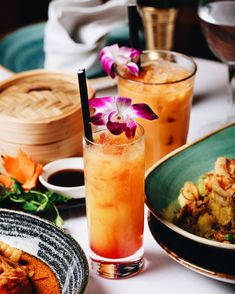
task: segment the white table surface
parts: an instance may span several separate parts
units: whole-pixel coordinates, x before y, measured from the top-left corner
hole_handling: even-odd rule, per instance
[[[146,210],[144,239],[145,257],[145,266],[142,272],[135,276],[124,280],[110,280],[99,277],[90,270],[88,284],[84,294],[107,294],[144,293],[148,294],[157,293],[161,294],[176,293],[185,294],[183,293],[198,294],[218,294],[235,293],[235,285],[222,282],[203,276],[186,268],[180,264],[171,259],[155,241],[150,232],[147,222],[147,207]],[[223,64],[201,59],[195,59],[198,66],[198,70],[196,78],[195,93],[191,115],[190,127],[188,141],[191,142],[201,136],[204,125],[220,118],[225,118],[226,111],[227,87],[227,69]],[[65,228],[78,242],[84,250],[88,258],[88,238],[85,212],[83,208],[76,208],[66,212],[62,215],[65,219]],[[99,91],[96,96],[100,96],[116,93],[116,87]]]
[[[105,294],[144,293],[148,294],[155,293],[162,293],[166,294],[171,293],[188,293],[192,294],[196,293],[209,294],[235,293],[235,285],[217,281],[194,272],[184,267],[171,259],[155,241],[150,232],[147,222],[147,207],[146,210],[144,240],[145,256],[145,269],[137,275],[128,279],[122,280],[108,280],[97,276],[90,272],[88,284],[85,294],[91,294],[96,293]],[[195,93],[191,116],[190,129],[188,139],[188,143],[198,138],[202,133],[204,125],[220,118],[225,118],[226,111],[227,87],[227,68],[223,64],[206,60],[199,59],[195,59],[198,66],[195,88]],[[66,221],[66,227],[79,243],[88,255],[88,245],[86,221],[84,211],[77,211],[68,213]],[[99,91],[96,96],[100,96],[116,93],[116,87]]]

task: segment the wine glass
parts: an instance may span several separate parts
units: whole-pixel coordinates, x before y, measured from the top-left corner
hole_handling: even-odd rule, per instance
[[[203,33],[210,48],[214,55],[218,58],[228,66],[229,78],[229,106],[230,112],[227,117],[226,121],[220,123],[220,125],[223,124],[235,121],[235,1],[215,0],[199,0],[198,13]],[[218,126],[218,124],[214,123],[213,127]]]

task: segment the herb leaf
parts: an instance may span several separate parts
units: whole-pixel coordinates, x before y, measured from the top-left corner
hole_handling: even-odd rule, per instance
[[[6,208],[12,202],[20,206],[23,210],[31,212],[38,212],[47,210],[52,209],[56,212],[56,217],[54,223],[59,226],[63,226],[64,222],[57,209],[56,204],[65,203],[71,199],[66,196],[55,193],[51,191],[42,191],[34,188],[30,190],[24,190],[22,186],[18,181],[13,178],[13,186],[10,188],[6,188],[0,184],[0,200],[1,204],[5,204]]]
[[[226,234],[224,237],[225,240],[228,241],[233,241],[233,235],[231,234]]]
[[[22,207],[24,210],[32,212],[37,211],[37,206],[31,202],[26,202]]]

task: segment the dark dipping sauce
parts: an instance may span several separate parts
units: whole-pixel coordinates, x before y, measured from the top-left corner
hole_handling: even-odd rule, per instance
[[[83,186],[84,184],[84,171],[80,169],[62,169],[64,170],[60,170],[52,174],[48,177],[48,183],[52,184],[53,185],[64,187],[70,187]]]

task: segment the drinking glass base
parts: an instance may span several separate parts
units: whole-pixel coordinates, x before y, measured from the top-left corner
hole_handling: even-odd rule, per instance
[[[108,279],[122,279],[130,277],[137,274],[143,268],[144,264],[144,259],[143,257],[136,261],[124,262],[115,262],[115,263],[99,261],[92,259],[91,260],[91,267],[94,272],[98,275]]]

